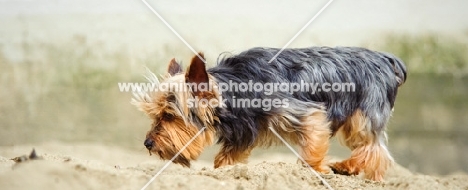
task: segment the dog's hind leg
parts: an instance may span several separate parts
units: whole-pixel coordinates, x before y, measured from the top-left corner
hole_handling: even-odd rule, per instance
[[[382,181],[386,170],[392,165],[394,161],[389,152],[386,146],[387,137],[384,128],[377,129],[373,128],[371,120],[362,113],[361,110],[357,110],[344,124],[338,131],[337,134],[340,139],[340,141],[352,150],[350,158],[343,161],[335,163],[330,166],[335,173],[346,175],[357,175],[360,171],[364,171],[367,179],[378,181]]]
[[[302,156],[307,163],[314,169],[318,172],[323,173],[329,173],[331,169],[327,166],[325,158],[329,148],[329,141],[331,133],[330,130],[330,122],[328,122],[327,117],[325,112],[316,112],[310,116],[305,118],[303,122],[303,130],[300,131],[301,135],[298,137],[302,137],[302,139],[298,139],[301,152]]]

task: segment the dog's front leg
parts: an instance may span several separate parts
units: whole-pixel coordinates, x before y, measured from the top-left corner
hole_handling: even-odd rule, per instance
[[[214,168],[218,168],[227,165],[233,165],[237,163],[247,163],[248,158],[253,148],[254,147],[245,147],[247,148],[241,147],[237,147],[229,145],[224,144],[221,148],[220,152],[216,155],[214,163]]]

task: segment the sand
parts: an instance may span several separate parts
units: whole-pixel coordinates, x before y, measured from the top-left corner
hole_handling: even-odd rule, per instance
[[[56,142],[37,145],[5,146],[0,148],[0,189],[140,189],[167,163],[153,156],[149,156],[147,152],[142,149],[138,150],[130,150],[106,145],[94,144],[65,144]],[[273,153],[255,157],[247,164],[241,164],[214,169],[209,161],[194,161],[192,168],[184,168],[178,165],[172,164],[153,181],[147,189],[266,189],[327,189],[322,183],[311,171],[297,163],[293,154],[271,152]],[[362,176],[346,176],[331,174],[321,176],[335,189],[468,189],[468,174],[455,174],[447,176],[434,176],[415,174],[397,164],[389,172],[384,182],[375,182],[363,179]],[[42,159],[16,163],[9,159],[28,154],[34,148]]]

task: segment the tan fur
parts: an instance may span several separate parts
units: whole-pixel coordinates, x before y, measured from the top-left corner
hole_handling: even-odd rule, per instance
[[[251,152],[254,147],[250,147],[246,150],[242,151],[230,149],[226,147],[222,147],[218,154],[216,155],[214,163],[214,168],[217,168],[228,165],[233,165],[237,163],[247,163],[248,157],[249,157]]]
[[[356,175],[360,173],[360,171],[364,171],[366,178],[382,182],[385,172],[392,164],[394,162],[387,149],[385,143],[385,134],[375,134],[370,130],[370,121],[364,116],[360,110],[357,110],[345,123],[337,132],[340,141],[352,150],[351,157],[341,162],[332,164],[331,166],[336,173],[348,175]]]
[[[181,103],[181,105],[185,105],[181,114],[171,106],[166,100],[167,93],[159,92],[148,94],[151,99],[148,101],[135,101],[132,103],[154,120],[160,117],[163,112],[172,114],[173,115],[183,115],[183,118],[178,118],[171,122],[161,123],[162,129],[155,129],[153,123],[153,126],[146,136],[151,137],[157,146],[150,151],[158,154],[165,159],[170,159],[192,138],[193,138],[200,129],[191,125],[189,121],[187,121],[189,109],[186,100],[189,98],[193,98],[185,84],[185,78],[183,74],[181,74],[165,79],[165,83],[174,83],[181,84],[183,88],[176,92],[175,93],[176,97]],[[215,137],[214,127],[212,125],[217,118],[214,114],[214,108],[210,107],[204,108],[200,107],[198,112],[201,119],[202,117],[206,127],[204,132],[193,141],[185,150],[181,152],[181,155],[190,160],[196,160],[206,146],[212,145]],[[219,94],[215,91],[203,93],[204,98],[218,98]]]
[[[305,130],[303,131],[303,135],[305,140],[305,144],[300,145],[302,156],[307,163],[318,172],[325,173],[331,172],[326,163],[325,157],[328,151],[329,147],[329,140],[331,133],[329,125],[331,124],[327,120],[326,112],[321,114],[317,113],[307,118],[305,122]]]

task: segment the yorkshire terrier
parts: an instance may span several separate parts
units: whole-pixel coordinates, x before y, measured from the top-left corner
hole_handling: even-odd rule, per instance
[[[354,47],[311,47],[296,49],[285,49],[275,60],[269,61],[281,50],[274,48],[253,48],[236,55],[224,56],[218,60],[216,66],[206,70],[202,52],[194,57],[185,73],[174,58],[169,64],[168,72],[161,83],[153,73],[148,78],[159,90],[136,93],[132,103],[149,116],[153,121],[151,128],[146,135],[145,146],[149,151],[166,160],[172,159],[201,129],[206,129],[190,143],[172,162],[190,167],[190,161],[198,158],[205,146],[212,145],[216,138],[221,147],[214,161],[214,168],[246,162],[253,148],[258,146],[265,147],[282,144],[281,140],[268,128],[272,127],[287,141],[298,146],[305,161],[315,170],[322,173],[329,173],[331,169],[334,173],[346,175],[356,175],[363,171],[367,179],[382,181],[386,170],[395,162],[387,148],[386,126],[392,113],[398,89],[406,80],[406,68],[403,62],[391,54]],[[325,159],[329,146],[329,139],[336,135],[341,142],[352,150],[350,158],[340,162],[328,164]],[[297,85],[287,89],[287,84],[300,84],[302,88],[310,84],[339,84],[354,84],[354,91],[332,90],[323,88],[310,88],[297,90]]]

